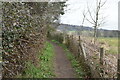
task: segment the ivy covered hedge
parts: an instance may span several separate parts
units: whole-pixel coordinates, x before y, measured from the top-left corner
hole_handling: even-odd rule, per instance
[[[32,62],[35,65],[37,65],[37,61],[36,54],[40,51],[41,51],[44,46],[44,43],[46,39],[46,34],[49,29],[48,25],[49,27],[53,21],[57,20],[60,14],[63,14],[63,7],[65,6],[64,3],[51,3],[45,2],[41,3],[33,2],[24,3],[16,2],[4,2],[2,6],[3,15],[2,22],[2,37],[3,55],[3,77],[11,78],[23,72],[26,67],[25,64],[28,60]],[[56,13],[54,12],[57,11]]]

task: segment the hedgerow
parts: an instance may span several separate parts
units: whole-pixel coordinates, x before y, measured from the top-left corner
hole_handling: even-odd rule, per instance
[[[44,47],[44,42],[46,41],[46,37],[49,27],[54,20],[59,17],[60,14],[63,14],[63,11],[64,3],[54,3],[42,2],[44,3],[30,2],[26,3],[20,2],[4,2],[2,5],[3,16],[2,17],[2,37],[3,55],[3,77],[5,77],[10,78],[23,72],[26,67],[25,64],[27,61],[31,61],[34,65],[37,65],[38,60],[36,56],[39,51]],[[56,14],[55,11],[55,10],[57,10]]]

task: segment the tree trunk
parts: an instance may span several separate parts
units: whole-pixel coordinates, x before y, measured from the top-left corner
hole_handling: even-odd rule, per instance
[[[94,45],[97,39],[96,35],[97,31],[97,27],[94,27]]]

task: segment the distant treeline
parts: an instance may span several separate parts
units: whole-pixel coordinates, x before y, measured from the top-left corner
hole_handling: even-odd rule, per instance
[[[118,31],[116,30],[98,30],[98,34],[97,32],[98,37],[118,37]]]
[[[72,25],[66,24],[60,24],[57,29],[63,32],[68,32],[72,31],[73,32],[77,32],[78,35],[82,35],[81,34],[85,36],[93,36],[93,31],[95,30],[91,27],[83,26]],[[97,37],[118,37],[118,30],[110,30],[102,29],[98,29],[97,32]]]

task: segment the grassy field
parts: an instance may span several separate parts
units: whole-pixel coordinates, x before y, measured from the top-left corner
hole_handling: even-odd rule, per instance
[[[110,38],[100,37],[99,36],[98,41],[101,42],[105,43],[105,45],[107,48],[106,52],[109,53],[113,54],[117,54],[118,52],[118,38]]]
[[[35,66],[30,62],[28,62],[26,63],[27,69],[26,69],[24,74],[21,75],[23,76],[18,76],[20,79],[20,77],[25,78],[50,78],[54,77],[53,68],[53,64],[54,52],[53,45],[51,43],[47,42],[46,41],[45,47],[42,53],[40,51],[40,54],[38,56],[39,60],[40,60],[38,64],[40,66],[35,67],[37,66]]]

